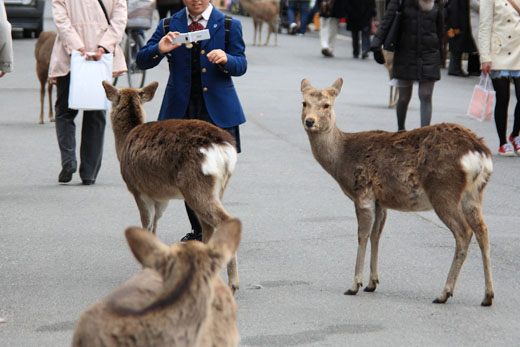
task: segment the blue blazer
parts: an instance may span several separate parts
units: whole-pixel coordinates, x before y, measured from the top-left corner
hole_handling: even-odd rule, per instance
[[[239,20],[233,18],[229,34],[228,50],[225,49],[225,32],[224,21],[225,15],[214,6],[206,28],[210,33],[210,39],[201,42],[201,53],[200,66],[204,100],[209,114],[214,123],[221,128],[229,128],[246,122],[231,76],[242,76],[247,71],[247,63],[245,55],[245,44],[242,37],[242,27]],[[191,50],[182,45],[170,52],[172,60],[170,67],[170,73],[158,119],[184,118],[188,106],[191,87]],[[141,69],[149,69],[155,67],[165,56],[158,51],[158,43],[165,34],[162,19],[153,35],[142,49],[137,54],[137,66]],[[186,8],[172,15],[170,23],[170,31],[188,32]],[[221,49],[226,51],[228,62],[223,66],[212,64],[205,55],[215,49]]]

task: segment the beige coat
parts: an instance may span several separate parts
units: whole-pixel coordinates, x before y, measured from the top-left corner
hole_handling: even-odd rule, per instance
[[[480,0],[480,12],[479,33],[478,37],[480,58],[481,63],[491,62],[491,70],[520,70],[520,15],[507,0]],[[512,0],[519,6],[520,6],[520,0]]]
[[[122,39],[125,30],[127,19],[127,0],[103,0],[106,9],[110,19],[111,25],[109,25],[98,0],[53,0],[53,14],[58,33],[53,50],[49,70],[49,77],[53,78],[67,75],[70,71],[70,55],[72,51],[85,47],[88,52],[95,52],[99,45],[114,54],[113,65],[113,75],[117,76],[127,71],[124,55],[119,45]]]

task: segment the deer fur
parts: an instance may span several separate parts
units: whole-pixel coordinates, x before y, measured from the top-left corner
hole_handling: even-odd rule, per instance
[[[389,75],[389,80],[393,80],[393,70],[394,52],[383,50],[383,54],[385,62],[384,61],[384,66],[387,70]],[[399,88],[396,86],[390,85],[390,91],[389,102],[388,107],[391,108],[395,106],[397,102],[398,98]]]
[[[76,324],[72,347],[144,346],[166,346],[189,347],[220,346],[238,346],[239,337],[236,325],[236,303],[230,290],[219,276],[220,270],[236,252],[241,238],[241,222],[233,218],[221,224],[215,234],[207,244],[196,241],[176,243],[169,247],[161,242],[151,233],[137,227],[129,227],[125,232],[128,243],[133,253],[144,269],[125,283],[104,299],[94,304],[83,313]]]
[[[158,86],[156,81],[141,89],[117,89],[105,80],[103,84],[108,99],[112,102],[111,116],[112,128],[114,132],[116,153],[119,160],[122,177],[137,203],[143,227],[154,233],[157,229],[157,223],[171,199],[184,199],[197,215],[202,227],[202,240],[208,242],[215,228],[222,222],[231,218],[222,205],[221,201],[226,187],[236,164],[237,154],[234,144],[234,138],[227,132],[207,122],[195,120],[174,119],[144,123],[145,114],[141,104],[152,99]],[[229,283],[234,291],[238,289],[237,261],[235,255],[228,266]]]
[[[36,60],[36,73],[40,82],[40,119],[39,123],[44,125],[44,108],[45,90],[46,84],[48,93],[49,109],[48,116],[50,121],[54,123],[54,118],[52,106],[52,93],[53,85],[47,82],[49,65],[54,43],[57,34],[54,30],[41,33],[36,43],[34,52]]]
[[[258,43],[261,44],[261,30],[264,22],[268,23],[268,34],[264,46],[268,45],[271,33],[274,33],[275,37],[275,46],[277,46],[278,21],[280,8],[280,3],[275,0],[262,0],[258,1],[246,0],[239,0],[239,2],[253,20],[254,28],[254,34],[253,45],[256,45],[257,34],[258,32]]]
[[[364,291],[373,292],[379,282],[378,267],[378,244],[385,222],[388,208],[403,211],[424,211],[433,209],[454,235],[456,242],[455,254],[444,289],[439,297],[435,299],[434,303],[445,303],[453,294],[461,267],[466,257],[471,238],[474,232],[480,247],[484,266],[485,284],[485,295],[482,306],[491,306],[494,293],[491,274],[488,230],[481,214],[483,191],[493,171],[490,149],[473,132],[459,125],[443,123],[403,132],[368,131],[357,133],[345,133],[339,130],[335,120],[334,104],[344,81],[340,78],[328,89],[314,89],[306,78],[300,84],[303,97],[302,123],[308,135],[313,155],[318,162],[338,183],[345,194],[354,202],[358,224],[358,247],[354,281],[346,295],[356,295],[362,284],[366,246],[370,237],[371,248],[370,281]]]

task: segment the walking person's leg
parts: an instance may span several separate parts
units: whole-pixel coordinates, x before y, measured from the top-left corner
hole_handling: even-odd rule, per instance
[[[432,98],[435,81],[423,81],[419,82],[419,86],[418,91],[420,102],[420,107],[421,127],[427,126],[431,124],[432,110]]]
[[[331,18],[325,17],[320,17],[320,41],[322,50],[321,51],[324,56],[328,57],[332,57],[333,55],[331,49],[330,51],[329,43]]]
[[[55,118],[55,125],[58,144],[61,156],[61,163],[62,169],[57,180],[61,183],[66,183],[71,181],[73,173],[77,171],[77,163],[75,151],[76,144],[75,137],[76,129],[74,120],[78,112],[77,110],[73,110],[68,107],[69,88],[70,80],[70,74],[62,77],[57,77],[57,96],[55,106],[56,117]]]
[[[84,111],[82,127],[82,133],[80,151],[81,162],[80,163],[79,174],[84,185],[89,185],[94,184],[101,165],[103,153],[104,137],[106,122],[106,111],[102,110],[98,110],[96,111]]]
[[[296,9],[298,5],[299,4],[295,1],[288,1],[287,16],[288,16],[289,28],[289,34],[293,35],[296,34],[297,29],[296,16]]]
[[[361,32],[361,39],[362,59],[366,59],[370,50],[370,26],[366,26]]]
[[[494,114],[496,128],[499,139],[499,146],[501,147],[507,143],[507,138],[506,134],[507,130],[507,114],[509,102],[510,94],[510,82],[508,78],[503,77],[501,78],[492,79],[492,83],[496,94],[495,93],[496,100]]]
[[[398,127],[398,131],[405,130],[405,124],[408,106],[411,98],[413,85],[413,81],[410,81],[410,83],[406,85],[399,85],[399,95],[398,100],[396,106],[396,111]]]
[[[515,87],[516,103],[514,111],[514,118],[513,129],[509,137],[517,154],[520,154],[520,97],[520,77],[516,77],[518,78],[513,78],[513,83]]]
[[[307,24],[307,19],[309,11],[309,3],[307,2],[301,2],[299,3],[300,23],[300,27],[298,30],[298,34],[304,35],[303,34],[305,33]]]
[[[335,45],[339,27],[339,19],[337,18],[332,17],[331,19],[330,17],[329,32],[329,49],[331,50],[332,54],[334,53]]]
[[[360,40],[359,33],[361,33],[357,30],[352,30],[351,33],[352,39],[353,57],[357,59],[358,57],[359,59],[359,38]]]

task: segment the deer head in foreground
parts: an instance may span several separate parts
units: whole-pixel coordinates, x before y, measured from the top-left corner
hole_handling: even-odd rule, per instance
[[[157,223],[171,199],[184,199],[194,211],[201,223],[204,242],[208,242],[216,226],[232,217],[224,209],[221,202],[225,189],[236,164],[237,156],[233,137],[227,132],[205,121],[174,119],[144,123],[145,115],[142,104],[152,99],[158,86],[156,81],[141,89],[117,89],[105,80],[103,84],[108,99],[112,101],[111,120],[115,138],[115,146],[120,165],[122,177],[137,203],[143,227],[154,233],[157,229]],[[228,264],[229,283],[233,290],[238,289],[238,278],[236,256]]]
[[[126,230],[126,238],[133,253],[144,269],[122,285],[106,298],[87,309],[81,316],[75,328],[72,346],[177,346],[181,347],[224,346],[238,346],[239,337],[236,325],[236,303],[230,290],[219,277],[219,272],[237,251],[241,236],[241,222],[235,218],[221,224],[207,245],[197,241],[173,244],[170,248],[161,242],[151,233],[136,227],[131,227]]]
[[[455,254],[444,289],[433,303],[445,303],[453,294],[461,267],[466,257],[471,238],[474,232],[480,247],[484,266],[485,284],[485,295],[482,306],[491,306],[494,295],[491,272],[488,230],[481,214],[483,191],[492,173],[491,153],[482,140],[469,130],[459,125],[445,123],[402,132],[369,131],[357,133],[345,133],[339,130],[335,120],[334,103],[341,90],[343,80],[338,78],[329,89],[314,89],[305,78],[301,84],[303,99],[302,122],[308,136],[314,157],[321,165],[338,183],[345,194],[354,202],[358,224],[358,250],[353,284],[344,294],[354,296],[362,285],[365,253],[369,237],[371,246],[370,281],[364,291],[373,292],[378,284],[378,244],[385,222],[388,208],[403,211],[424,211],[433,209],[438,216],[454,235],[456,242]]]
[[[258,43],[261,44],[261,34],[262,26],[265,21],[268,25],[268,34],[264,46],[268,45],[271,33],[274,33],[275,37],[275,46],[277,46],[278,21],[280,8],[280,4],[279,1],[273,0],[263,0],[259,1],[245,0],[239,0],[240,3],[253,20],[254,28],[254,34],[253,45],[256,45],[257,39],[257,32],[258,34]]]

